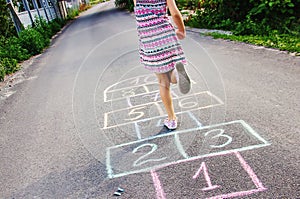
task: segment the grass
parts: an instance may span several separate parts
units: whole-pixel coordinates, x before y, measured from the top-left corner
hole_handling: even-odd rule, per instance
[[[237,41],[263,46],[277,49],[290,52],[294,52],[298,57],[300,54],[300,36],[295,35],[279,34],[273,34],[268,36],[250,35],[242,35],[244,36],[238,35],[240,36],[234,35],[228,35],[217,33],[207,33],[206,35],[212,36],[214,38],[220,38],[228,40]]]
[[[93,5],[95,5],[99,3],[105,2],[108,0],[90,0],[90,4]]]

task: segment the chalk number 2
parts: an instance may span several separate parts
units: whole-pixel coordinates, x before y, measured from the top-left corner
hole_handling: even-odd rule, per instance
[[[151,147],[151,150],[137,159],[133,164],[133,166],[139,166],[148,162],[152,162],[161,161],[167,158],[167,157],[162,158],[158,159],[146,159],[146,160],[144,159],[155,151],[157,150],[157,145],[155,144],[147,143],[142,145],[141,145],[135,148],[132,152],[133,153],[137,153],[137,151],[144,147]]]

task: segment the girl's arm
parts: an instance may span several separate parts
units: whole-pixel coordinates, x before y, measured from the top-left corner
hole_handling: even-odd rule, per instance
[[[171,14],[172,18],[178,29],[179,30],[176,30],[177,37],[180,39],[184,39],[186,35],[184,23],[182,17],[182,16],[176,5],[175,0],[167,0],[167,5]]]

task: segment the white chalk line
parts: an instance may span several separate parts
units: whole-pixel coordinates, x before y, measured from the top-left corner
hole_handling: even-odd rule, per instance
[[[147,83],[145,84],[141,84],[137,86],[132,86],[127,88],[115,90],[115,91],[105,93],[104,95],[105,97],[104,102],[110,102],[119,100],[123,99],[127,97],[133,97],[146,94],[153,92],[158,92],[160,91],[155,88],[156,89],[152,91],[151,92],[147,86],[152,85],[156,85],[156,83]],[[114,93],[118,92],[118,93],[125,90],[131,90],[136,89],[138,88],[142,88],[146,91],[144,92],[140,92],[142,93],[135,94],[119,97],[114,97],[114,99],[110,99],[113,97],[108,98],[107,95],[107,94],[111,94],[112,95]]]
[[[162,108],[158,102],[157,102],[155,103],[154,103],[157,108],[158,111],[160,116],[164,116],[165,114]]]
[[[140,141],[141,138],[141,135],[139,126],[138,125],[136,121],[134,124],[137,136],[137,137]]]
[[[143,75],[141,76],[136,76],[136,77],[123,80],[111,85],[108,87],[103,91],[104,95],[104,102],[108,102],[113,100],[107,98],[107,94],[110,93],[116,92],[128,89],[136,88],[145,86],[150,85],[154,85],[159,83],[156,82],[151,82],[151,81],[146,83],[137,85],[129,86],[121,88],[110,90],[110,89],[119,84],[120,84],[125,81],[129,81],[133,79],[141,78],[142,77],[147,77],[151,75]]]
[[[185,151],[182,145],[179,137],[177,133],[175,133],[174,136],[175,143],[177,148],[180,153],[184,158],[188,159],[189,157]]]
[[[106,126],[108,125],[107,121],[104,121],[104,125],[103,130],[105,129],[109,129],[117,127],[126,125],[131,124],[135,122],[144,122],[154,119],[158,119],[162,117],[161,115],[159,116],[157,116],[149,118],[142,119],[129,122],[127,122],[115,125],[110,126]],[[203,107],[199,107],[197,108],[184,111],[176,112],[176,114],[180,114],[189,112],[190,111],[200,110],[205,109],[211,108],[222,105],[220,104],[214,104],[212,105],[205,106]],[[104,113],[104,119],[108,119],[108,113]],[[167,114],[163,115],[163,116],[167,116],[165,115]],[[141,106],[143,106],[142,104]],[[124,110],[126,110],[125,108]]]
[[[199,121],[194,115],[194,114],[189,111],[187,112],[191,119],[196,122],[196,123],[198,127],[203,127],[203,124],[200,122]]]
[[[115,98],[112,100],[104,101],[107,102],[111,102],[121,100],[128,97],[130,98],[148,95],[159,93],[159,90],[153,90],[155,91],[144,92],[146,93],[141,93],[134,95],[121,97],[119,98]],[[173,96],[173,100],[178,99],[190,97],[196,96],[197,95],[206,94],[210,96],[209,91],[202,91],[200,92],[191,94],[182,96],[175,95]],[[217,101],[219,102],[217,97],[216,100]],[[140,105],[135,105],[138,106]]]
[[[133,107],[132,103],[131,102],[130,97],[128,97],[126,98],[127,102],[127,103],[129,107]]]
[[[121,83],[139,79],[139,78],[143,78],[144,79],[148,77],[154,77],[156,76],[152,74],[148,74],[146,75],[141,75],[133,77],[127,79],[121,80],[109,86],[104,90],[107,92],[111,92],[121,90],[128,88],[131,88],[129,87],[124,87],[111,90],[110,89],[119,84],[121,84]],[[155,83],[156,82],[157,84],[157,81],[151,83]],[[141,85],[136,85],[139,86]],[[132,52],[131,50],[130,52]]]
[[[248,124],[245,121],[241,120],[236,120],[234,121],[216,124],[205,126],[187,129],[182,130],[178,130],[171,132],[167,134],[163,134],[157,135],[139,140],[121,144],[110,147],[108,148],[116,148],[125,146],[138,143],[141,142],[147,141],[158,138],[162,137],[169,136],[176,134],[187,133],[189,132],[203,130],[213,128],[217,128],[217,127],[229,125],[234,124],[242,124],[243,127],[247,130],[255,137],[257,138],[262,142],[266,144],[268,143],[270,142],[268,142],[257,134],[249,125],[245,125],[244,127],[244,124]]]
[[[214,98],[216,100],[221,104],[225,104],[224,103],[220,98],[213,94],[209,91],[207,91],[207,94]]]
[[[112,169],[111,165],[107,165],[108,170],[108,177],[111,178],[116,178],[133,174],[148,172],[152,170],[157,170],[161,168],[176,164],[182,163],[187,161],[191,161],[203,158],[211,157],[216,156],[229,154],[231,153],[244,151],[251,150],[264,147],[271,145],[272,144],[261,144],[257,145],[254,145],[237,149],[234,149],[206,154],[198,156],[195,156],[187,159],[183,159],[171,162],[165,163],[158,165],[137,170],[124,172],[122,173],[114,174]]]
[[[110,151],[107,147],[106,152],[106,168],[108,175],[109,178],[112,178],[113,176],[113,172],[110,162],[111,162],[110,157]]]
[[[147,103],[142,104],[134,106],[131,104],[130,97],[127,97],[127,102],[129,106],[129,107],[124,108],[115,110],[108,112],[104,113],[104,125],[103,129],[113,128],[116,127],[129,124],[134,122],[138,122],[150,120],[155,118],[159,118],[161,116],[165,116],[165,115],[162,109],[158,109],[160,116],[153,117],[149,118],[145,118],[140,120],[130,121],[132,122],[127,122],[111,126],[108,126],[108,115],[113,113],[131,109],[136,108],[147,105],[155,105],[159,108],[157,105],[160,105],[157,103],[162,102],[161,100]],[[183,96],[175,98],[174,99],[174,100],[178,100],[182,98],[184,99],[190,97],[196,97],[197,95],[201,95],[208,94],[208,91],[202,91],[204,92],[195,93],[191,95]],[[211,108],[215,106],[221,105],[223,104],[213,104],[207,106],[195,108],[196,109],[190,109],[189,111],[205,109],[206,108]],[[187,111],[180,111],[182,112],[177,112],[176,114],[184,113]],[[153,94],[157,92],[152,92]],[[218,101],[217,98],[216,101]]]
[[[257,139],[266,144],[268,143],[270,142],[268,142],[257,133],[251,126],[244,121],[243,120],[239,120],[240,122],[247,131],[248,132],[255,136]]]
[[[179,131],[171,132],[167,134],[164,134],[151,137],[142,139],[138,141],[128,142],[130,143],[125,143],[107,148],[108,151],[121,147],[139,143],[140,142],[149,141],[157,138],[175,135],[175,142],[179,151],[186,159],[182,160],[179,160],[150,167],[133,171],[130,171],[118,174],[113,174],[113,172],[112,168],[110,164],[110,157],[107,157],[107,161],[108,176],[112,176],[109,178],[119,177],[136,173],[145,172],[162,167],[176,163],[179,163],[183,161],[190,160],[219,155],[222,155],[230,153],[255,149],[271,145],[272,144],[268,142],[256,133],[245,121],[241,120],[235,120],[237,121],[232,121],[230,122],[213,125],[191,129]],[[187,155],[182,146],[180,140],[176,140],[176,136],[181,133],[185,133],[193,131],[201,130],[205,129],[214,128],[221,126],[229,125],[232,124],[241,124],[246,130],[260,141],[264,143],[262,144],[257,144],[239,148],[216,152],[211,153],[198,156],[190,157]],[[179,147],[181,146],[182,148]]]

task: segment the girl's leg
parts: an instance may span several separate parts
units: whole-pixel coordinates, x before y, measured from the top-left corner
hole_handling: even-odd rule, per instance
[[[160,95],[163,103],[165,107],[166,111],[168,115],[168,119],[171,120],[175,120],[176,118],[176,116],[174,110],[172,98],[170,90],[170,79],[171,81],[170,73],[165,73],[161,74],[156,74],[158,79],[160,91]]]
[[[175,69],[173,70],[169,73],[170,82],[173,84],[177,84],[177,80],[176,73]]]

